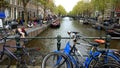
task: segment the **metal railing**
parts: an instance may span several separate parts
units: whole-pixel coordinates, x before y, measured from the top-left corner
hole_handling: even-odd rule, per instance
[[[57,37],[30,37],[20,38],[20,36],[18,35],[13,36],[15,37],[4,37],[7,39],[15,39],[16,41],[16,46],[20,46],[20,40],[23,39],[56,39],[57,41],[57,49],[60,50],[61,46],[61,39],[73,39],[70,37],[61,37],[61,35],[57,35]],[[115,39],[115,40],[119,40],[120,38],[120,37],[112,37],[109,35],[108,35],[104,37],[89,37],[81,36],[78,38],[83,39],[81,38],[86,39],[100,39],[101,38],[107,40],[107,42],[108,42]]]

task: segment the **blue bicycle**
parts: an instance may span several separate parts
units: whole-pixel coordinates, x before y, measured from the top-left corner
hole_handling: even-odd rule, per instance
[[[83,57],[79,50],[77,50],[76,45],[76,44],[80,44],[81,43],[77,43],[78,38],[79,40],[79,34],[78,36],[79,32],[68,32],[68,33],[70,37],[70,39],[66,44],[65,48],[60,50],[61,51],[55,51],[51,53],[47,54],[43,60],[42,64],[42,68],[46,68],[50,66],[51,64],[51,68],[80,68],[82,65],[82,63],[80,59],[82,58],[83,60]],[[73,40],[73,46],[70,45],[70,42],[72,38]],[[64,66],[65,67],[62,66],[63,64]]]
[[[82,60],[84,60],[84,58],[82,54],[80,52],[76,47],[76,44],[84,45],[82,44],[77,42],[77,40],[82,39],[83,39],[83,40],[87,38],[88,37],[83,37],[78,34],[80,32],[69,32],[68,34],[70,35],[71,33],[74,34],[71,38],[73,39],[73,46],[70,45],[70,41],[68,41],[65,48],[61,51],[57,51],[53,52],[55,53],[59,56],[57,57],[62,57],[58,54],[60,53],[64,55],[65,57],[66,55],[65,61],[64,59],[64,63],[66,60],[70,62],[71,62],[72,66],[66,67],[69,68],[118,68],[120,67],[120,63],[118,62],[120,62],[120,58],[114,54],[114,51],[109,49],[108,46],[110,46],[109,41],[107,40],[107,36],[106,39],[107,41],[105,43],[103,40],[99,39],[97,41],[93,42],[89,42],[89,43],[92,47],[92,48],[89,52],[89,58],[88,56],[84,62],[83,64]],[[98,47],[100,44],[105,44],[105,50],[99,50]],[[61,59],[56,59],[57,60],[55,60],[57,64],[58,61],[59,60],[59,64],[61,61]],[[49,58],[50,57],[46,58],[49,59]],[[54,68],[54,67],[55,66],[51,67]],[[101,41],[103,42],[100,42]]]
[[[96,43],[90,43],[92,46],[92,48],[89,53],[89,57],[87,57],[84,63],[85,68],[120,68],[120,57],[119,57],[116,55],[115,55],[114,51],[109,49],[110,44],[109,41],[111,40],[106,39],[106,42],[100,42],[105,40],[97,39]],[[105,49],[103,50],[100,49],[100,51],[97,47],[101,44],[105,44]],[[93,51],[94,50],[96,51]]]

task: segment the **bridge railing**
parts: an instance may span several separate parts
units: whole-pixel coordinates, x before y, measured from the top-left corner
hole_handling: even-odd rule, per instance
[[[61,46],[61,39],[74,39],[70,37],[63,37],[60,35],[55,36],[57,37],[30,37],[20,38],[20,36],[18,35],[13,36],[15,37],[5,37],[5,39],[15,39],[16,41],[16,46],[20,46],[20,40],[23,39],[56,39],[57,41],[57,50],[60,50]],[[120,38],[120,37],[112,37],[108,35],[109,36],[101,37],[91,37],[81,36],[78,38],[83,39],[98,39],[102,38],[103,39],[107,39],[108,41],[112,40],[116,39],[114,40],[119,40]]]

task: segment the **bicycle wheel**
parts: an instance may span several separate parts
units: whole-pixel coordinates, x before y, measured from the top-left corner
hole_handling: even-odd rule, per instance
[[[44,57],[42,64],[42,68],[72,68],[71,63],[68,57],[64,54],[59,52],[60,53],[54,52],[52,52],[48,54]]]
[[[100,68],[120,68],[120,65],[116,64],[108,63],[109,64],[104,64],[99,67]]]
[[[0,57],[3,57],[1,58],[0,59],[0,68],[10,68],[12,60],[10,56],[5,52],[4,54],[2,53],[0,53]]]
[[[96,59],[91,59],[91,60],[88,67],[91,68],[99,68],[101,66],[106,64],[107,66],[107,64],[120,65],[118,61],[111,56],[107,56],[107,58],[105,58],[105,55],[102,56],[98,58],[97,56]],[[107,59],[107,60],[106,61],[106,59]]]
[[[29,54],[29,59],[30,57],[29,61],[29,65],[36,66],[40,66],[40,64],[41,64],[44,57],[44,54],[46,53],[42,53],[39,49],[40,48],[31,48],[28,50]]]
[[[39,66],[40,66],[41,62],[42,64],[43,54],[38,50],[40,49],[34,48],[27,48],[23,49],[24,54],[23,52],[22,54],[23,54],[20,59],[20,64],[18,65],[19,67],[17,68],[26,68],[30,66],[30,67]]]
[[[97,61],[96,60],[92,58],[88,66],[88,68],[94,68],[94,67],[97,63]]]

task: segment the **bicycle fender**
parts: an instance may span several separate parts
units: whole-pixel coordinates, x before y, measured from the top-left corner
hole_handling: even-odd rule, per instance
[[[120,58],[115,55],[112,53],[108,53],[107,55],[113,58],[120,63]]]
[[[89,64],[90,64],[91,60],[97,58],[95,57],[100,55],[100,52],[94,52],[91,57],[87,57],[83,65],[85,68],[88,68]]]

